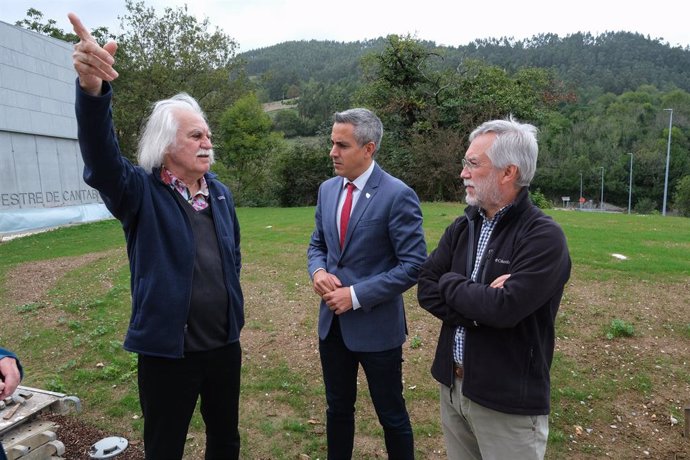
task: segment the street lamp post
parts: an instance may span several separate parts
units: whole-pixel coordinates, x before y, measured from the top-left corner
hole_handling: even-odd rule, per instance
[[[673,108],[663,109],[670,112],[669,125],[669,129],[667,145],[667,154],[666,161],[665,178],[664,187],[663,202],[662,215],[666,216],[667,201],[668,185],[668,181],[670,161],[670,156],[671,136],[672,126]]]
[[[580,209],[582,209],[583,201],[582,203],[583,193],[583,175],[581,171],[580,173],[580,187],[579,204]]]
[[[632,192],[633,170],[633,153],[628,153],[629,156],[630,154],[630,170],[629,187],[628,208],[628,214],[631,214],[631,202]]]
[[[604,168],[605,167],[601,166],[601,198],[599,201],[599,209],[604,210]]]

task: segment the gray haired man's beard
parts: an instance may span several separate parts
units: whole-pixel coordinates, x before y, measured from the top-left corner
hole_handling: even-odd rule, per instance
[[[495,174],[492,173],[492,176],[485,178],[480,182],[466,180],[462,183],[466,186],[474,186],[474,196],[470,197],[466,190],[465,194],[465,202],[470,205],[486,209],[489,206],[499,205],[502,201],[502,198],[500,190],[492,185]]]

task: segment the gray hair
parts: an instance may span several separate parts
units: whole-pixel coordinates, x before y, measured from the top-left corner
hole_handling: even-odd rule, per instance
[[[150,173],[153,168],[161,166],[168,149],[176,144],[176,136],[179,125],[175,112],[182,110],[198,113],[206,122],[206,118],[197,101],[186,93],[180,93],[168,99],[160,100],[153,105],[152,111],[145,124],[138,146],[138,164]]]
[[[471,143],[477,136],[488,133],[496,133],[496,139],[486,153],[495,168],[504,168],[512,164],[517,166],[518,170],[517,186],[529,186],[535,174],[538,154],[537,134],[538,130],[534,125],[517,122],[511,114],[508,118],[501,120],[493,120],[483,123],[470,134],[469,139]]]
[[[379,149],[383,135],[383,125],[379,117],[369,110],[362,108],[354,108],[341,112],[335,112],[334,117],[335,123],[344,123],[353,125],[354,129],[354,136],[360,147],[370,142],[375,143],[375,154]]]

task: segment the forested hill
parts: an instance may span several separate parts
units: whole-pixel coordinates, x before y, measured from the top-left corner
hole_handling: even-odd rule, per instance
[[[380,38],[375,40],[354,42],[316,41],[291,41],[268,47],[243,53],[237,56],[245,61],[248,76],[260,79],[262,87],[266,89],[271,100],[275,100],[293,96],[284,93],[289,86],[297,87],[310,80],[325,83],[332,83],[357,80],[359,59],[364,55],[376,50],[383,50],[387,39]]]
[[[294,74],[301,80],[308,80],[314,78],[320,81],[336,81],[342,78],[352,78],[355,74],[358,61],[361,56],[374,50],[381,50],[387,42],[384,38],[374,40],[351,42],[319,41],[315,40],[305,41],[289,41],[280,44],[243,53],[238,56],[246,59],[248,75],[260,75],[268,71],[279,73]]]
[[[671,47],[657,39],[651,39],[640,34],[625,32],[609,32],[596,36],[586,33],[580,33],[561,38],[552,34],[539,35],[525,41],[495,40],[479,40],[457,50],[459,56],[480,58],[491,64],[514,70],[525,66],[554,68],[563,80],[570,82],[580,88],[597,87],[606,92],[620,94],[626,91],[634,91],[642,84],[650,84],[663,91],[675,87],[690,91],[690,48]]]
[[[499,39],[477,40],[465,46],[455,47],[438,47],[432,42],[422,42],[441,56],[443,65],[454,69],[465,59],[480,59],[491,65],[496,65],[512,71],[522,67],[552,68],[561,79],[587,94],[605,92],[620,93],[636,90],[641,85],[650,84],[663,91],[676,87],[690,92],[690,48],[673,47],[659,39],[653,39],[636,33],[622,32],[608,32],[597,36],[586,33],[573,34],[562,38],[554,34],[543,34],[521,41],[504,38]],[[261,78],[269,93],[275,94],[277,88],[285,88],[311,79],[323,82],[331,82],[357,79],[358,60],[365,54],[385,47],[386,38],[348,43],[329,41],[293,41],[240,54],[246,60],[248,75]]]

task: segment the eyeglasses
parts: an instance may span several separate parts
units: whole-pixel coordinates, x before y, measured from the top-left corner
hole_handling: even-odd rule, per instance
[[[467,160],[466,158],[462,158],[461,160],[463,168],[463,169],[466,168],[470,170],[474,170],[478,168],[482,165],[474,160]]]

